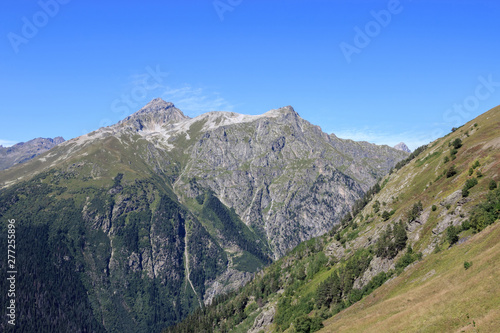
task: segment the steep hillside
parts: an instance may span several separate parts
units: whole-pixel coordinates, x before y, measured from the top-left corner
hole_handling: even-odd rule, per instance
[[[396,173],[389,176],[385,187],[375,199],[381,202],[393,202],[387,205],[387,210],[409,210],[412,202],[421,201],[423,209],[419,217],[407,225],[410,241],[414,249],[421,251],[426,259],[417,264],[402,275],[359,303],[325,322],[324,332],[401,332],[405,331],[440,332],[470,331],[493,332],[499,328],[500,281],[497,276],[500,257],[500,231],[498,223],[488,227],[500,218],[500,192],[496,186],[500,178],[500,106],[466,124],[447,136],[430,144],[415,160]],[[368,208],[362,213],[371,214]]]
[[[358,303],[324,322],[325,328],[319,332],[497,332],[500,321],[499,307],[500,299],[498,267],[500,267],[500,223],[495,223],[462,244],[453,247],[449,250],[430,255],[426,260],[420,262],[396,279],[392,280]],[[472,265],[468,268],[464,267],[465,262]]]
[[[28,330],[41,331],[52,325],[62,331],[99,331],[142,332],[157,331],[184,318],[194,309],[209,303],[218,295],[242,286],[257,272],[300,242],[328,231],[365,191],[407,154],[388,147],[342,140],[323,132],[303,119],[290,107],[270,111],[262,115],[250,116],[224,112],[213,112],[191,119],[170,103],[157,99],[117,124],[65,142],[23,164],[0,172],[0,218],[17,220],[19,242],[18,261],[28,264],[19,267],[19,324]],[[65,314],[59,314],[61,303]],[[1,229],[6,233],[6,223]]]
[[[49,138],[38,138],[31,140],[27,142],[22,142],[15,145],[11,147],[4,147],[0,145],[0,170],[7,169],[17,164],[20,164],[30,160],[39,155],[51,149],[65,140],[61,137],[57,137],[53,139]]]
[[[354,205],[352,212],[327,234],[303,243],[259,274],[253,281],[236,293],[215,300],[213,305],[197,312],[167,332],[261,332],[314,332],[324,327],[325,332],[343,331],[348,332],[400,332],[491,331],[498,326],[500,314],[497,310],[500,293],[496,269],[500,249],[497,245],[499,234],[497,222],[500,216],[500,107],[489,111],[446,136],[418,149],[398,165]]]

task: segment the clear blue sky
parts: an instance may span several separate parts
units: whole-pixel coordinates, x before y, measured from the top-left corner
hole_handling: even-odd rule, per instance
[[[289,104],[304,118],[339,136],[391,145],[404,141],[413,149],[443,134],[500,103],[500,2],[495,0],[437,0],[363,1],[331,0],[285,1],[243,0],[151,1],[7,0],[0,11],[0,144],[10,144],[38,137],[64,136],[65,140],[115,122],[134,112],[156,96],[173,102],[190,117],[212,110],[225,110],[248,114],[258,114]]]

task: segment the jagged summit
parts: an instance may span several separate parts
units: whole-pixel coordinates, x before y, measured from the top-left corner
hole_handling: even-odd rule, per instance
[[[247,115],[234,112],[220,111],[212,111],[204,113],[194,118],[191,118],[183,114],[181,110],[175,107],[173,103],[164,101],[162,98],[155,98],[139,110],[121,121],[116,126],[123,128],[130,129],[137,132],[142,131],[149,133],[162,132],[162,129],[169,131],[178,129],[183,131],[187,130],[192,123],[202,120],[206,122],[203,127],[205,129],[212,129],[217,127],[240,123],[252,122],[264,118],[286,118],[291,117],[296,119],[300,117],[291,105],[271,110],[259,115]]]
[[[167,102],[160,98],[155,98],[138,111],[118,123],[121,126],[128,127],[136,131],[140,131],[146,129],[150,129],[169,124],[174,124],[184,120],[190,119],[190,117],[184,115],[182,111],[176,108],[174,104],[170,102]]]
[[[287,106],[276,109],[273,109],[269,111],[264,114],[266,116],[275,116],[286,115],[290,114],[294,116],[299,116],[299,115],[294,109],[292,106],[289,105]]]
[[[203,129],[213,129],[222,126],[226,126],[241,123],[247,123],[257,121],[266,118],[276,118],[287,117],[290,115],[295,118],[300,118],[297,112],[294,111],[293,107],[288,106],[277,109],[274,109],[259,115],[252,115],[242,114],[234,112],[220,111],[213,111],[205,113],[195,118],[191,119],[193,122],[201,120],[205,121]]]
[[[399,143],[392,148],[394,148],[398,150],[403,151],[409,153],[411,153],[411,151],[408,147],[404,142],[401,142]]]
[[[148,103],[137,112],[137,113],[144,112],[148,112],[165,109],[171,108],[175,108],[175,106],[172,102],[168,102],[164,100],[161,98],[155,98]]]
[[[180,133],[186,133],[193,124],[202,122],[201,130],[205,131],[227,126],[238,124],[255,122],[264,119],[282,119],[285,121],[293,120],[295,123],[301,119],[298,113],[290,106],[274,109],[259,115],[250,115],[238,113],[230,111],[212,111],[204,113],[193,118],[186,116],[170,102],[166,102],[160,98],[156,98],[139,110],[119,123],[118,127],[139,132],[146,137],[155,137],[162,136],[167,139]]]

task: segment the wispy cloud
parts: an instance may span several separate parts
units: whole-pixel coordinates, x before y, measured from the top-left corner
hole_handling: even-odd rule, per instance
[[[234,106],[222,97],[216,92],[207,88],[195,88],[189,84],[173,85],[168,83],[167,80],[169,73],[161,69],[159,64],[155,66],[146,66],[141,73],[137,73],[130,76],[126,82],[124,91],[111,102],[110,106],[110,110],[117,115],[112,118],[121,120],[132,114],[144,106],[153,98],[160,97],[169,102],[172,102],[186,114],[193,117],[209,111],[233,111]],[[114,123],[111,117],[103,117],[99,123],[99,127],[108,126]],[[81,134],[90,132],[88,129],[84,129]]]
[[[209,92],[203,88],[194,88],[189,85],[187,85],[180,88],[165,87],[162,95],[161,96],[164,100],[173,102],[177,107],[190,116],[196,116],[209,111],[233,111],[234,106],[227,101],[216,92]]]
[[[344,139],[350,139],[356,141],[365,141],[381,145],[387,145],[392,147],[400,142],[404,142],[411,150],[413,150],[438,138],[431,133],[416,131],[410,131],[395,133],[366,127],[362,128],[343,129],[335,131],[331,131],[338,137]]]
[[[4,146],[5,147],[9,147],[19,142],[16,141],[0,139],[0,145]]]

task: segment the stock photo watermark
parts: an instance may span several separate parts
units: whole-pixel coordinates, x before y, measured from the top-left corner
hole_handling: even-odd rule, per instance
[[[456,103],[450,108],[445,111],[443,115],[443,120],[452,126],[459,126],[466,122],[469,117],[480,107],[480,102],[485,101],[490,98],[500,87],[500,81],[495,82],[491,73],[487,77],[481,76],[477,77],[479,82],[474,89],[474,93],[464,98],[464,100],[460,103]]]
[[[242,0],[214,0],[213,3],[214,8],[220,20],[220,21],[224,21],[224,14],[227,12],[231,12],[244,1]]]
[[[400,14],[404,8],[399,0],[389,0],[386,8],[378,11],[373,10],[369,12],[373,20],[368,21],[362,28],[355,26],[354,29],[355,34],[352,43],[342,42],[339,45],[341,52],[349,65],[352,61],[353,54],[360,54],[362,50],[369,46],[372,40],[381,34],[382,30],[388,26],[392,21],[393,16]]]
[[[6,278],[8,282],[7,298],[8,300],[6,308],[6,315],[8,319],[7,321],[9,325],[15,326],[16,322],[16,283],[17,277],[16,254],[16,219],[8,219],[7,230],[7,273],[7,277]]]
[[[111,111],[116,114],[119,114],[119,118],[123,119],[133,113],[140,107],[142,107],[147,98],[149,92],[162,87],[162,83],[164,82],[164,78],[168,76],[168,72],[162,72],[159,65],[158,64],[155,68],[148,66],[145,69],[143,74],[139,75],[142,78],[138,79],[128,93],[123,93],[120,97],[113,100],[110,106]],[[105,127],[110,125],[113,123],[111,119],[107,118],[102,118],[99,123],[99,127]],[[87,134],[88,132],[85,128],[81,134]]]
[[[19,33],[9,32],[7,36],[13,50],[17,54],[20,50],[20,46],[24,44],[28,44],[30,40],[37,36],[40,30],[50,22],[50,19],[55,17],[59,12],[62,5],[68,4],[71,0],[41,0],[37,2],[40,10],[36,12],[29,18],[25,16],[21,17],[22,25]]]
[[[125,118],[134,112],[140,107],[142,107],[147,98],[149,92],[156,89],[161,88],[164,81],[164,78],[168,76],[168,72],[162,72],[159,65],[156,65],[156,67],[146,66],[143,73],[139,75],[140,78],[135,81],[132,88],[126,93],[121,94],[119,98],[114,99],[111,103],[110,108],[113,113],[118,114],[119,119],[123,119]],[[99,128],[109,126],[113,124],[112,120],[108,118],[102,118],[99,123]],[[90,131],[84,128],[81,133],[84,135],[89,133]]]

